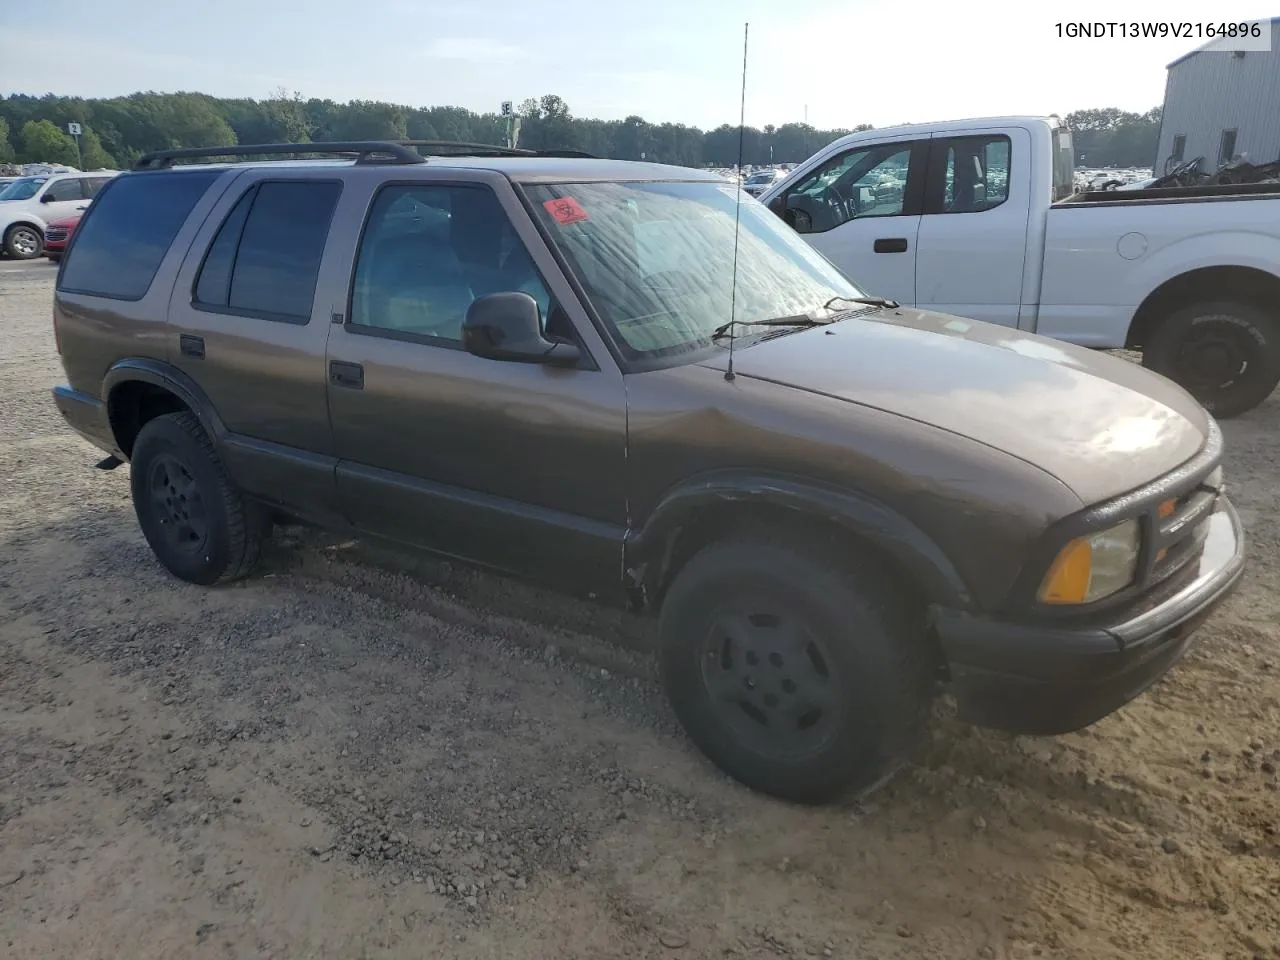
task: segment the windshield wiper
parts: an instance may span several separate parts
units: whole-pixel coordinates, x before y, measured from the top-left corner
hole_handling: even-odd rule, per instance
[[[839,301],[856,304],[862,304],[879,307],[887,309],[895,309],[902,305],[898,302],[891,299],[871,297],[854,297],[834,296],[824,304],[824,309],[830,310],[833,304]]]
[[[819,319],[806,315],[794,315],[762,320],[748,321],[729,321],[714,329],[710,335],[711,340],[718,339],[729,334],[734,325],[769,327],[810,327],[824,325],[833,321],[823,319]]]

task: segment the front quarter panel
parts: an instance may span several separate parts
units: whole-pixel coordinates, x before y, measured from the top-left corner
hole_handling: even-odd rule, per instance
[[[645,541],[647,529],[662,525],[662,511],[701,479],[723,485],[727,476],[737,475],[746,489],[738,501],[749,501],[754,493],[764,499],[771,486],[811,487],[844,494],[900,517],[929,540],[954,568],[974,609],[994,610],[1004,602],[1035,542],[1051,523],[1083,507],[1078,497],[1058,479],[1030,464],[950,432],[882,411],[746,377],[726,381],[722,373],[696,364],[629,376],[629,498],[633,536]]]

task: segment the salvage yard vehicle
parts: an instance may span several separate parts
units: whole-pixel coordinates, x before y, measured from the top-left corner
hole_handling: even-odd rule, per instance
[[[1243,183],[1075,193],[1071,132],[1057,118],[1005,117],[886,128],[852,134],[828,145],[758,197],[837,267],[876,294],[909,305],[991,322],[1089,347],[1141,349],[1144,364],[1183,385],[1219,418],[1243,413],[1265,400],[1280,381],[1280,184]],[[882,172],[908,169],[904,191],[890,203],[870,191]]]
[[[58,274],[53,323],[67,382],[52,393],[69,425],[110,455],[98,466],[128,464],[137,522],[160,563],[179,579],[213,586],[248,574],[274,521],[299,520],[409,545],[658,616],[662,683],[690,738],[722,769],[751,787],[800,802],[820,802],[879,783],[908,757],[939,688],[953,693],[964,718],[1039,735],[1081,728],[1117,709],[1168,671],[1243,571],[1244,537],[1223,485],[1221,433],[1206,410],[1173,382],[1120,359],[1013,330],[870,299],[767,210],[718,177],[685,168],[413,141],[228,147],[152,153],[105,188],[74,233]],[[317,154],[290,162],[188,163],[236,155]]]
[[[0,250],[13,259],[35,259],[43,254],[46,230],[50,222],[84,211],[101,187],[117,174],[111,171],[99,171],[91,174],[75,173],[31,176],[18,178],[0,191]]]

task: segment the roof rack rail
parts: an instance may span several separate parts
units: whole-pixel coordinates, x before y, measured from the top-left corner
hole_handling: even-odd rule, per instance
[[[139,157],[132,167],[134,171],[167,169],[172,166],[174,160],[240,156],[310,154],[354,154],[357,163],[420,164],[425,162],[425,158],[405,144],[392,141],[337,141],[332,142],[283,143],[167,149],[149,152]]]
[[[480,154],[492,156],[573,158],[598,159],[595,155],[581,151],[565,149],[555,149],[543,150],[507,147],[499,145],[462,141],[403,139],[398,139],[393,142],[407,146],[427,148],[426,153],[430,155],[471,155]]]

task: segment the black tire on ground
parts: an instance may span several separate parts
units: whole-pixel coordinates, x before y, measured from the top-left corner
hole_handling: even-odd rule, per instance
[[[765,532],[713,543],[694,556],[678,574],[667,593],[660,617],[660,667],[666,692],[680,721],[697,746],[720,768],[752,789],[800,803],[822,803],[879,786],[901,766],[926,721],[932,693],[933,661],[925,641],[923,617],[902,586],[868,562]]]
[[[1195,303],[1173,311],[1153,325],[1143,349],[1143,365],[1170,378],[1191,392],[1216,418],[1225,419],[1252,409],[1267,399],[1280,381],[1280,315],[1246,302],[1224,300]]]
[[[264,513],[257,505],[246,502],[227,474],[206,432],[191,412],[160,415],[144,425],[135,442],[131,460],[131,490],[136,514],[145,537],[161,564],[179,579],[202,585],[226,583],[246,575],[259,558],[261,542],[268,531]]]
[[[3,240],[3,252],[14,259],[25,260],[35,259],[42,254],[44,245],[44,237],[39,230],[29,224],[15,224],[6,231]]]

